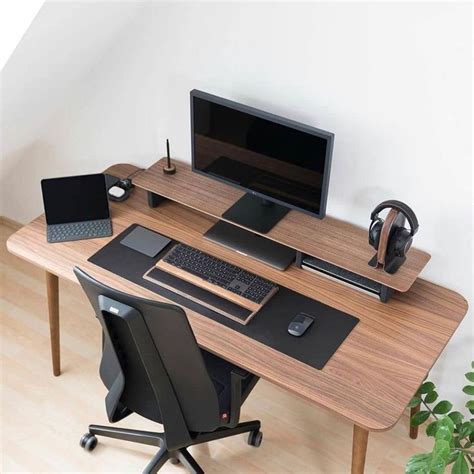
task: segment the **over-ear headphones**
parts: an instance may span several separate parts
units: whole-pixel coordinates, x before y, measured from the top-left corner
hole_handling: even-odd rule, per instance
[[[412,243],[414,234],[418,231],[419,226],[417,217],[411,208],[403,202],[395,200],[388,200],[379,204],[371,213],[371,223],[369,229],[369,244],[377,250],[377,254],[372,258],[369,264],[376,268],[379,264],[383,266],[385,271],[389,273],[395,273],[406,260],[406,255]],[[385,219],[380,218],[378,214],[385,209],[391,209]],[[405,217],[409,224],[410,229],[405,228]]]

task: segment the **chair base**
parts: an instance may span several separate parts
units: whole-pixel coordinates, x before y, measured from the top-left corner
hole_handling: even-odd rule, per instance
[[[81,446],[90,452],[94,449],[97,443],[95,436],[100,436],[159,447],[158,451],[145,468],[143,474],[150,474],[157,473],[162,466],[169,460],[174,464],[182,463],[191,474],[204,474],[203,470],[191,455],[187,449],[187,447],[244,433],[251,433],[249,437],[249,444],[259,447],[260,441],[257,445],[254,440],[257,438],[261,441],[260,421],[256,420],[254,421],[240,423],[233,428],[220,428],[213,432],[197,434],[189,445],[172,451],[168,450],[164,433],[160,433],[95,425],[89,425],[89,431],[81,439]]]

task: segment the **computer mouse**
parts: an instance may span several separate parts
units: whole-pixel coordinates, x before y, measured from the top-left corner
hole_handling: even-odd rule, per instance
[[[293,336],[297,337],[301,337],[311,325],[314,321],[314,317],[300,311],[290,323],[288,327],[288,333]]]

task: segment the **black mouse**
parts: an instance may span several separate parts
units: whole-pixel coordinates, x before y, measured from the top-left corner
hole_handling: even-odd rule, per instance
[[[302,336],[311,325],[314,321],[314,317],[300,311],[290,323],[288,327],[288,333],[294,336],[298,337]]]

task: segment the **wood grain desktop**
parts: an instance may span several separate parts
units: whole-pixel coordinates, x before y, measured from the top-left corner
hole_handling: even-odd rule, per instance
[[[424,252],[414,252],[408,260],[406,272],[400,274],[400,287],[411,286],[408,292],[395,294],[388,303],[383,303],[354,289],[293,266],[282,272],[204,239],[203,234],[218,220],[213,216],[167,200],[154,209],[148,207],[145,189],[135,188],[127,201],[110,205],[114,236],[136,223],[206,252],[342,311],[357,314],[360,322],[322,370],[316,370],[191,310],[186,311],[197,340],[201,346],[279,386],[345,418],[355,425],[353,473],[363,473],[365,453],[366,431],[383,431],[392,428],[400,418],[408,403],[454,333],[467,311],[467,301],[456,292],[415,277],[428,258]],[[163,300],[160,296],[90,263],[86,260],[114,237],[53,244],[46,243],[44,214],[9,237],[7,245],[10,252],[44,269],[49,274],[76,282],[72,267],[77,265],[95,278],[119,290],[152,299]],[[53,359],[55,374],[59,372],[59,317],[57,309],[57,290],[55,277],[48,275]],[[239,197],[241,193],[224,185],[221,193],[209,192],[209,209],[216,214],[223,211],[229,201]],[[335,241],[341,239],[337,231],[351,225],[330,218],[315,225],[314,238],[327,240],[329,232],[335,232]],[[148,188],[159,189],[163,180],[158,165],[139,182],[149,181]],[[182,189],[177,180],[165,185],[187,201],[193,194],[191,185]],[[123,178],[135,170],[129,165],[116,165],[106,171]],[[280,222],[272,232],[272,237],[285,235],[289,230]],[[165,179],[183,178],[190,169],[177,164],[177,174]],[[370,257],[372,252],[359,250],[358,259],[367,266],[366,257]],[[355,242],[360,239],[362,230],[351,230]],[[306,236],[306,245],[302,239],[301,248],[306,246],[311,237]],[[199,176],[193,176],[193,182],[200,183]],[[294,222],[295,216],[291,210],[290,221]]]

